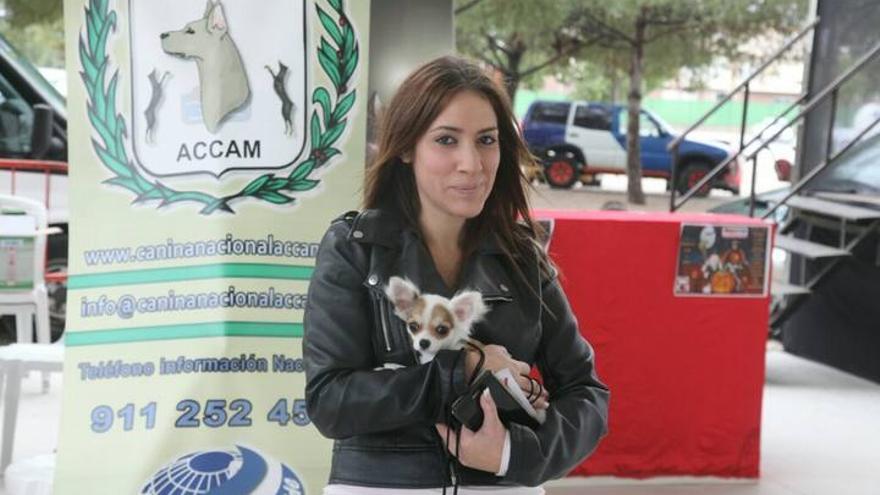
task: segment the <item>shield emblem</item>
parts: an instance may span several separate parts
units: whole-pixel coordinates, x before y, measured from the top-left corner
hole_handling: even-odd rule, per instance
[[[285,168],[297,161],[305,149],[308,78],[307,30],[305,0],[263,0],[256,4],[251,0],[130,0],[128,17],[131,40],[131,137],[134,156],[143,169],[157,177],[208,174],[218,177],[232,170],[268,170]]]

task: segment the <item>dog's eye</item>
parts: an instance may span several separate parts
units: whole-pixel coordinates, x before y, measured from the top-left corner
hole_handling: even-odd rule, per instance
[[[416,333],[418,332],[420,328],[418,323],[416,322],[411,322],[408,324],[408,328],[412,333]]]
[[[436,327],[436,331],[439,335],[444,336],[449,332],[449,328],[447,326],[443,325],[439,325]]]
[[[186,35],[187,34],[195,34],[195,30],[193,28],[189,27],[185,30]]]

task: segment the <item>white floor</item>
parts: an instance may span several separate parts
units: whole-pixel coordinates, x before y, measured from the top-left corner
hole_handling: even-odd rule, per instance
[[[547,491],[549,495],[675,495],[679,494],[726,495],[880,495],[880,385],[853,376],[822,365],[804,360],[780,351],[768,351],[763,412],[761,462],[761,478],[755,482],[718,479],[706,480],[681,478],[641,481],[611,479],[569,479],[555,483]]]
[[[761,479],[755,482],[737,480],[672,478],[638,481],[609,478],[574,478],[552,483],[547,489],[548,495],[675,495],[679,494],[736,495],[880,495],[880,385],[777,351],[767,353],[767,375],[763,413]],[[56,447],[62,383],[58,374],[54,375],[49,394],[41,394],[39,376],[34,374],[23,383],[13,460],[51,453]],[[8,493],[0,488],[0,495]]]

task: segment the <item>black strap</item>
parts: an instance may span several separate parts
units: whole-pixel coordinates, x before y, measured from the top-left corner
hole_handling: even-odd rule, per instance
[[[485,354],[483,350],[478,346],[470,342],[466,342],[467,345],[478,352],[480,356],[476,367],[468,382],[469,387],[473,383],[482,370],[485,363]]]

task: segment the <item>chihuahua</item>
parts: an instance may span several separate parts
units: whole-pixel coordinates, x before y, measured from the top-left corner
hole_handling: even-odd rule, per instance
[[[390,278],[388,285],[385,290],[386,295],[393,305],[397,316],[405,322],[415,350],[422,364],[431,361],[439,350],[461,350],[469,341],[482,348],[482,345],[470,338],[472,326],[481,319],[488,311],[480,293],[472,290],[461,291],[451,299],[432,294],[424,294],[409,280],[394,276]]]

